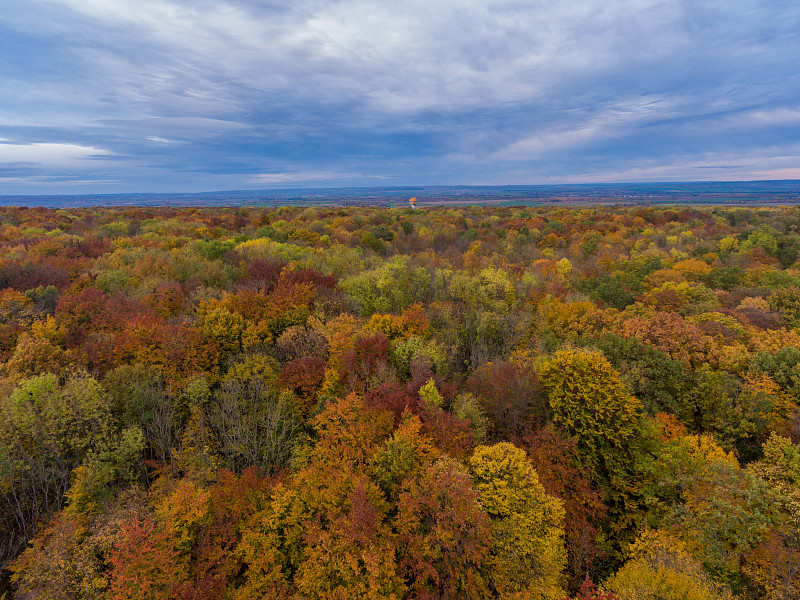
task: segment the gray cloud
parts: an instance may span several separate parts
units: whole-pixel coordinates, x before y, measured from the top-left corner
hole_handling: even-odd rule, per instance
[[[574,0],[570,2],[453,0],[390,2],[371,0],[300,0],[293,2],[180,0],[10,0],[0,20],[0,85],[6,92],[0,104],[0,136],[22,149],[41,144],[94,148],[103,160],[39,163],[41,169],[83,180],[117,181],[126,191],[165,185],[180,189],[183,172],[201,172],[212,187],[269,185],[298,172],[316,182],[372,184],[377,176],[401,183],[471,183],[508,176],[514,183],[616,177],[650,177],[669,172],[697,178],[696,165],[736,152],[761,158],[767,148],[787,159],[771,170],[762,157],[754,174],[793,170],[800,123],[800,81],[795,60],[800,53],[800,7],[787,1]],[[725,159],[705,174],[726,179]],[[0,167],[26,162],[0,152]]]

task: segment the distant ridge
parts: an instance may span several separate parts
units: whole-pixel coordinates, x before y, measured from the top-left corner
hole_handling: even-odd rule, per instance
[[[408,206],[408,197],[416,196],[420,207],[436,205],[545,205],[562,203],[579,205],[610,204],[740,204],[755,205],[800,204],[800,180],[728,182],[682,182],[542,185],[390,187],[352,188],[313,188],[217,191],[193,193],[157,193],[50,195],[0,195],[0,206],[15,206],[60,208],[116,206],[169,207],[194,206],[200,207],[275,206],[290,205],[307,206]]]

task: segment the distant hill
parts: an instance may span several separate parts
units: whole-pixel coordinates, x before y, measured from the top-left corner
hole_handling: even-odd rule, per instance
[[[250,206],[254,205],[365,206],[382,206],[405,205],[410,197],[416,196],[420,206],[477,204],[530,205],[561,203],[576,204],[736,204],[763,205],[800,203],[800,180],[783,181],[631,183],[611,184],[484,186],[457,186],[296,189],[220,191],[193,193],[166,193],[71,195],[0,195],[0,205],[57,208],[103,206]]]

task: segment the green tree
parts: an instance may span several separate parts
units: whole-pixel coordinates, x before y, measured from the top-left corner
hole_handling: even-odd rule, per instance
[[[418,478],[422,470],[431,464],[438,457],[439,453],[435,447],[421,432],[421,423],[417,416],[405,413],[402,422],[395,432],[376,452],[371,461],[371,470],[373,479],[377,481],[385,495],[391,502],[396,503],[400,493],[411,479]]]
[[[631,392],[640,399],[646,413],[652,415],[662,411],[678,414],[683,414],[682,399],[691,380],[690,374],[682,362],[671,358],[664,353],[634,338],[623,338],[613,334],[607,334],[600,337],[585,341],[601,350],[616,370],[620,372],[621,378]]]
[[[255,377],[244,380],[234,377],[225,379],[206,407],[206,418],[214,433],[219,451],[232,469],[238,472],[249,466],[255,466],[269,473],[274,473],[280,470],[288,463],[302,427],[302,422],[291,393],[278,391],[261,378]]]
[[[115,427],[109,398],[98,382],[87,375],[75,375],[62,386],[55,375],[41,375],[21,381],[9,397],[0,399],[0,526],[3,530],[3,560],[13,557],[33,535],[40,522],[62,507],[73,478],[73,471],[89,457],[97,457],[117,441],[118,431]]]
[[[554,423],[576,438],[583,458],[596,481],[620,490],[625,485],[622,479],[628,471],[632,446],[641,434],[640,416],[641,402],[626,390],[619,375],[601,353],[584,350],[558,351],[553,357],[542,362],[539,368],[539,377],[548,395]]]
[[[653,466],[655,493],[651,506],[661,506],[661,520],[686,546],[687,551],[704,565],[716,579],[730,583],[735,590],[742,587],[744,580],[740,567],[741,559],[763,540],[776,521],[779,509],[765,482],[747,470],[741,469],[733,454],[725,451],[710,435],[679,435],[663,443],[656,453]],[[654,519],[658,511],[654,510],[650,517]]]
[[[641,402],[626,390],[619,375],[601,353],[595,351],[576,350],[557,352],[553,357],[542,362],[539,369],[539,377],[547,393],[555,424],[576,440],[577,455],[592,482],[599,486],[610,509],[607,535],[614,546],[618,549],[634,531],[637,520],[642,519],[643,489],[649,478],[643,447],[645,439],[641,419]]]
[[[766,484],[772,495],[773,502],[778,511],[775,526],[745,557],[743,570],[753,580],[766,588],[769,599],[786,600],[797,597],[800,592],[800,448],[788,439],[773,433],[764,445],[763,459],[749,465],[748,470]]]
[[[154,459],[165,464],[170,464],[172,450],[177,444],[183,419],[186,411],[168,392],[162,369],[155,365],[145,365],[139,363],[132,365],[122,365],[109,372],[103,382],[113,402],[114,409],[124,426],[142,428],[150,455]]]

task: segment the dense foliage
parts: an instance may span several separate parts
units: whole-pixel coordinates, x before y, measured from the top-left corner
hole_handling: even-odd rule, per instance
[[[453,599],[672,598],[789,600],[800,595],[800,208],[525,208],[399,209],[285,207],[278,209],[0,209],[0,565],[11,597],[66,599],[434,598]]]

